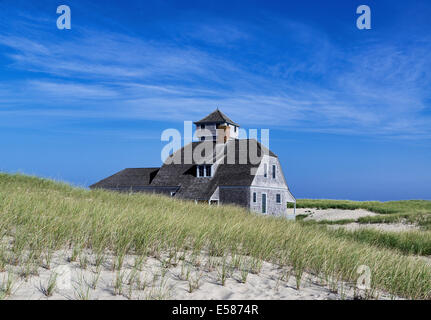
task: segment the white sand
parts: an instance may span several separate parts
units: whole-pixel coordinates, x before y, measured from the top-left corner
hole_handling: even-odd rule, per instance
[[[300,208],[295,212],[299,215],[308,215],[304,219],[305,221],[309,220],[322,221],[324,220],[333,221],[348,219],[355,219],[368,216],[378,216],[378,214],[362,209],[353,210],[333,209],[323,209],[323,210],[312,208]],[[392,232],[400,232],[416,230],[420,230],[420,227],[414,224],[410,224],[406,222],[394,223],[361,224],[354,222],[354,223],[335,225],[328,225],[328,228],[344,228],[347,230],[352,231],[364,228],[369,228],[377,230]]]
[[[333,221],[347,219],[357,219],[362,217],[371,216],[375,216],[378,214],[365,210],[361,209],[353,210],[331,209],[325,209],[319,210],[321,209],[307,208],[299,208],[295,211],[297,215],[309,215],[303,220],[314,220],[319,221],[326,220]]]
[[[57,252],[49,270],[39,267],[39,274],[31,277],[26,281],[15,274],[12,295],[7,299],[81,299],[85,296],[90,299],[224,299],[283,299],[287,300],[306,299],[330,300],[335,299],[352,299],[354,295],[352,286],[336,282],[328,284],[317,278],[308,274],[303,274],[300,290],[297,290],[295,277],[291,274],[288,276],[289,269],[281,269],[274,265],[264,262],[259,274],[248,274],[246,283],[241,283],[241,271],[236,271],[229,275],[224,285],[221,284],[222,269],[220,265],[212,267],[217,258],[209,260],[207,256],[200,256],[198,265],[180,261],[178,265],[163,269],[161,261],[154,258],[148,258],[143,264],[141,270],[133,269],[133,265],[136,258],[132,256],[126,257],[124,266],[120,274],[124,277],[122,281],[122,292],[115,294],[115,284],[118,272],[110,270],[110,261],[111,257],[107,257],[107,261],[101,270],[99,280],[95,289],[90,288],[92,282],[97,277],[96,268],[93,264],[96,256],[89,256],[89,264],[84,271],[78,262],[67,262],[71,252]],[[48,297],[42,292],[47,286],[49,279],[56,272],[61,273],[57,278],[56,287],[52,296]],[[194,283],[200,278],[198,288],[189,293],[189,283]],[[128,280],[133,270],[137,271],[135,279],[128,286]],[[0,286],[7,278],[7,273],[3,271],[0,275]],[[389,299],[389,295],[380,295],[379,298]],[[329,289],[338,287],[338,292]],[[14,271],[18,272],[20,267],[16,267]]]
[[[370,224],[348,223],[350,224],[340,225],[328,225],[329,228],[333,228],[335,229],[339,228],[343,228],[347,230],[352,231],[365,228],[378,230],[382,231],[393,232],[402,232],[409,231],[420,230],[420,227],[416,225],[412,224],[404,223],[388,223]]]

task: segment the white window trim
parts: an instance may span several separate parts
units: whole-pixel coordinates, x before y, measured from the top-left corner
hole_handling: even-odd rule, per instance
[[[206,167],[207,165],[197,165],[196,168],[197,172],[196,173],[196,177],[212,177],[213,175],[213,167],[212,165],[208,165],[211,167],[210,171],[211,169],[211,175],[208,176],[206,173],[207,172]],[[200,170],[198,169],[203,166],[203,176],[200,175]]]
[[[267,193],[263,192],[262,191],[261,198],[261,210],[262,214],[263,214],[267,215],[268,213],[268,198]],[[263,212],[263,208],[262,203],[263,195],[265,195],[265,212]]]
[[[282,203],[282,195],[280,194],[276,194],[276,202],[275,200],[276,204],[281,205]],[[281,196],[280,197],[280,202],[277,202],[277,195]]]

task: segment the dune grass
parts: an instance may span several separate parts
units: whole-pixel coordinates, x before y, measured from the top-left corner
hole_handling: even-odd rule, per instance
[[[423,200],[390,201],[386,202],[372,201],[366,201],[362,202],[358,201],[340,200],[325,200],[299,199],[297,202],[297,208],[337,209],[349,210],[364,209],[381,215],[375,216],[362,217],[354,221],[353,220],[345,221],[320,221],[319,224],[343,224],[353,222],[357,222],[362,224],[377,223],[390,223],[405,222],[417,224],[426,230],[431,230],[431,201]]]
[[[398,296],[416,299],[431,299],[431,268],[419,259],[405,256],[392,250],[374,246],[351,239],[330,235],[317,225],[308,225],[273,217],[263,217],[234,206],[220,206],[216,207],[154,195],[142,194],[121,194],[103,191],[90,191],[43,179],[19,175],[0,174],[0,266],[40,264],[48,265],[53,252],[67,248],[73,249],[75,260],[85,248],[97,253],[109,251],[116,255],[115,264],[121,264],[125,254],[148,255],[156,256],[166,252],[173,256],[185,251],[192,252],[197,255],[206,252],[211,256],[223,257],[244,255],[253,258],[256,262],[264,260],[282,266],[292,266],[299,283],[303,273],[308,272],[324,277],[356,283],[358,266],[365,265],[371,268],[372,274],[372,288],[385,291]],[[119,271],[118,265],[112,267]]]
[[[358,223],[365,224],[390,223],[394,223],[405,222],[419,225],[422,229],[427,230],[431,230],[431,212],[429,213],[399,213],[387,215],[375,216],[362,217],[357,220]]]
[[[393,232],[388,232],[366,228],[353,231],[349,231],[341,228],[336,230],[329,230],[328,232],[337,237],[346,238],[376,246],[399,250],[402,253],[408,255],[420,255],[427,256],[431,255],[431,232],[417,231]]]
[[[421,213],[426,214],[431,214],[431,201],[423,200],[390,201],[386,202],[372,201],[361,201],[339,200],[311,199],[297,199],[297,208],[307,208],[328,209],[332,208],[337,209],[351,210],[362,209],[381,214],[392,214],[396,213],[413,214],[417,214]]]
[[[356,222],[362,224],[393,223],[405,222],[420,225],[424,231],[394,232],[385,232],[377,230],[368,229],[352,231],[347,231],[341,228],[335,231],[329,229],[328,232],[339,237],[345,238],[382,247],[398,250],[404,254],[431,255],[431,232],[426,230],[431,230],[431,201],[416,200],[381,202],[373,201],[366,202],[339,200],[317,200],[303,199],[298,201],[297,206],[301,208],[336,209],[352,210],[363,209],[380,214],[379,215],[362,217],[357,219],[331,220],[323,220],[319,221],[309,220],[305,221],[303,220],[307,215],[297,216],[297,220],[304,224],[327,225],[343,225]]]

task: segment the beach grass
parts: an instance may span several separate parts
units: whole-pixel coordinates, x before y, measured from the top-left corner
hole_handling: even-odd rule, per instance
[[[300,199],[297,203],[297,207],[302,208],[331,209],[353,210],[362,209],[370,211],[380,215],[362,217],[355,219],[331,220],[303,220],[308,215],[299,215],[295,219],[303,224],[326,225],[343,225],[352,223],[367,224],[376,224],[409,223],[419,225],[424,230],[416,230],[405,232],[391,232],[378,230],[374,230],[369,228],[351,231],[340,228],[336,230],[330,230],[326,229],[328,233],[341,238],[345,238],[376,246],[399,250],[403,254],[425,255],[423,256],[431,255],[431,211],[431,201],[421,200],[392,201],[386,202],[370,201],[362,202],[358,201],[336,200],[322,200]]]
[[[297,208],[335,209],[350,210],[354,210],[361,209],[371,211],[380,215],[374,216],[370,216],[358,218],[357,220],[335,221],[319,221],[320,224],[344,224],[352,222],[357,222],[363,224],[392,223],[405,222],[419,225],[425,230],[431,230],[431,201],[423,200],[387,201],[389,202],[369,201],[331,200],[319,199],[299,199],[297,202]],[[288,204],[288,207],[292,207],[292,204]]]
[[[297,208],[335,209],[351,210],[362,209],[381,214],[431,214],[431,201],[423,200],[415,200],[393,201],[382,202],[378,201],[361,201],[339,200],[313,199],[297,199]]]
[[[402,254],[411,255],[431,256],[431,232],[427,231],[415,231],[391,232],[366,228],[351,231],[340,228],[336,230],[328,230],[329,233],[337,237],[350,239],[375,246],[380,247],[399,250]]]
[[[375,246],[366,241],[330,234],[319,225],[309,225],[274,217],[264,217],[234,206],[220,206],[214,207],[157,195],[116,193],[98,190],[91,191],[44,179],[20,175],[0,174],[0,264],[5,270],[10,266],[43,265],[48,269],[53,253],[59,250],[68,249],[72,251],[71,259],[78,259],[85,249],[97,253],[110,252],[117,257],[112,263],[112,270],[120,270],[125,255],[149,256],[158,257],[167,252],[173,260],[180,259],[182,252],[190,252],[197,257],[204,252],[211,256],[220,257],[246,256],[252,259],[255,272],[259,273],[259,261],[267,261],[280,266],[291,266],[300,286],[303,272],[350,283],[356,283],[358,266],[367,265],[372,273],[372,290],[381,290],[397,296],[414,299],[431,299],[431,267],[419,258],[407,256],[383,246]],[[397,213],[396,205],[392,204],[379,210],[389,214]],[[220,269],[220,281],[224,282],[229,275],[226,270]],[[424,209],[415,209],[420,213],[427,211],[427,205],[423,204]],[[376,204],[366,204],[368,209]]]

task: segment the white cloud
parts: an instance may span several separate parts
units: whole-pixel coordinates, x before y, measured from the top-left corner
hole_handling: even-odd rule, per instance
[[[429,57],[431,42],[422,39],[421,43],[412,42],[409,48],[403,49],[393,44],[380,43],[370,45],[365,52],[360,48],[341,48],[331,42],[328,36],[309,27],[296,23],[284,23],[279,26],[289,35],[288,39],[303,55],[291,55],[288,51],[280,57],[251,66],[241,59],[176,42],[150,41],[122,34],[96,32],[90,29],[80,31],[80,38],[50,42],[41,35],[38,39],[8,34],[0,36],[0,45],[8,49],[7,54],[12,61],[10,67],[33,72],[35,80],[18,81],[0,84],[0,103],[11,108],[31,103],[40,110],[46,107],[52,116],[62,116],[64,112],[54,113],[52,107],[73,109],[74,105],[86,105],[87,111],[65,113],[71,117],[107,117],[152,119],[173,121],[194,120],[218,106],[241,124],[253,126],[270,126],[287,127],[291,130],[351,134],[425,138],[431,135],[430,116],[423,112],[429,107],[430,95],[429,91],[431,63]],[[220,46],[239,41],[264,42],[256,47],[264,51],[255,54],[263,58],[266,44],[268,52],[277,50],[277,44],[267,43],[259,34],[251,36],[233,25],[218,29],[217,25],[204,28],[187,36]],[[17,108],[16,112],[31,112],[31,108]],[[17,86],[26,95],[16,95]],[[67,98],[61,106],[57,105],[61,98]]]

